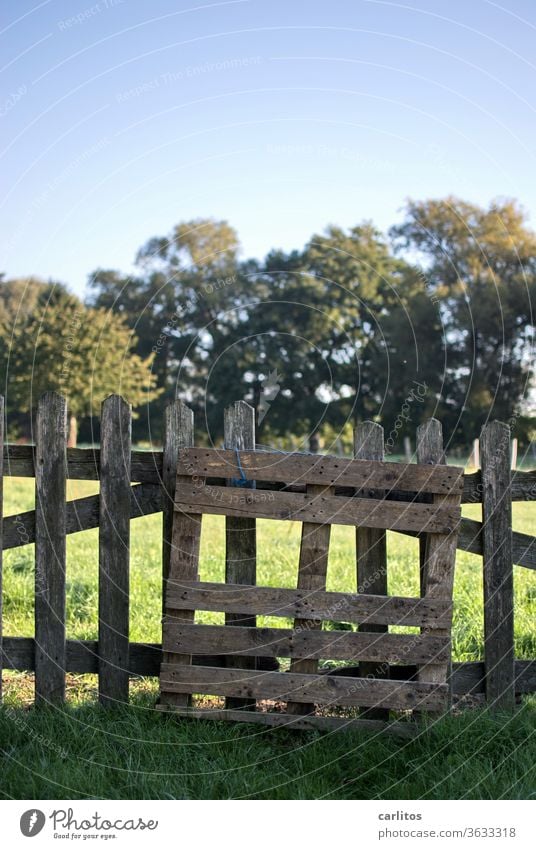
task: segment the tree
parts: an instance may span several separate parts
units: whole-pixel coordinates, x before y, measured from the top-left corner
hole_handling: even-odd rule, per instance
[[[17,332],[12,341],[10,355],[10,366],[6,376],[11,403],[16,409],[31,410],[38,398],[45,390],[55,390],[67,397],[69,416],[69,446],[76,445],[78,423],[81,417],[99,415],[101,401],[111,393],[120,393],[136,408],[157,395],[156,380],[151,370],[153,355],[143,358],[131,352],[137,341],[123,318],[105,310],[84,307],[77,298],[64,292],[61,298],[55,303],[36,310],[30,315],[22,332]]]
[[[532,358],[530,352],[534,329],[533,307],[536,279],[536,234],[529,229],[523,211],[515,201],[495,201],[486,209],[450,196],[444,200],[408,201],[404,222],[391,231],[400,249],[417,254],[423,264],[428,294],[438,303],[444,330],[444,382],[441,394],[441,414],[458,432],[458,438],[468,444],[488,416],[508,421],[513,415],[521,427],[519,415],[532,377]]]
[[[150,431],[158,434],[164,403],[180,393],[198,412],[209,408],[211,416],[215,413],[209,406],[207,388],[212,366],[229,341],[231,330],[240,322],[239,311],[245,297],[246,278],[239,274],[239,243],[235,231],[224,221],[199,219],[176,225],[168,236],[151,238],[140,250],[136,258],[136,273],[132,278],[101,269],[90,276],[89,283],[92,293],[89,303],[95,307],[105,307],[123,316],[130,327],[137,332],[136,352],[143,357],[154,353],[153,370],[162,393],[153,411],[156,420]],[[225,387],[232,382],[227,378]]]

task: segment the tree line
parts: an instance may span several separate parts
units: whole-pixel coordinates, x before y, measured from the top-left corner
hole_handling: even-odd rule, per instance
[[[0,288],[0,345],[10,438],[29,437],[28,414],[43,391],[54,388],[69,398],[70,442],[98,440],[98,414],[104,396],[119,391],[135,407],[134,439],[161,441],[164,405],[179,396],[195,409],[198,426],[217,444],[222,440],[223,407],[245,398],[256,409],[259,443],[270,444],[292,438],[306,448],[320,436],[328,449],[335,438],[348,439],[354,423],[366,419],[378,420],[385,427],[388,451],[400,453],[402,440],[422,419],[434,415],[441,420],[450,445],[468,445],[489,417],[511,422],[521,442],[532,439],[530,405],[533,370],[534,297],[536,276],[536,237],[517,201],[496,201],[485,208],[451,197],[442,200],[408,201],[402,222],[383,235],[369,221],[347,229],[331,225],[321,234],[314,234],[302,250],[271,250],[263,261],[242,258],[237,233],[227,222],[204,219],[179,223],[166,235],[149,239],[137,253],[133,275],[99,267],[89,275],[88,293],[84,303],[62,284],[33,278],[2,281]]]

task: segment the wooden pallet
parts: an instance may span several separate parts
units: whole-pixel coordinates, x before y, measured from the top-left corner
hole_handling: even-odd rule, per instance
[[[183,448],[179,453],[173,524],[173,543],[165,592],[160,709],[195,718],[224,719],[298,728],[384,728],[371,714],[389,717],[389,711],[439,715],[448,709],[453,577],[464,470],[442,465],[399,464],[321,456],[254,451]],[[302,522],[302,532],[297,589],[256,586],[254,579],[213,583],[198,579],[199,540],[203,513],[228,516],[227,522],[251,521],[257,518]],[[330,532],[332,524],[416,533],[425,541],[422,598],[390,597],[384,594],[327,592],[326,585]],[[319,660],[362,662],[364,669],[379,670],[377,677],[351,677],[318,671]],[[389,670],[389,664],[416,665],[417,681],[392,680],[380,670]],[[226,697],[226,709],[199,708],[192,704],[195,694]],[[226,626],[195,623],[195,611],[225,612]],[[258,658],[291,658],[288,671],[259,670]],[[193,657],[225,655],[225,667],[193,664]],[[256,627],[257,615],[287,619],[283,627]],[[275,482],[288,486],[305,485],[305,492],[276,491],[262,488]],[[322,630],[324,622],[355,624],[360,630]],[[420,627],[420,633],[388,633],[387,626]],[[391,722],[389,729],[408,735],[407,723]],[[390,492],[406,492],[406,501],[388,500]],[[267,703],[286,704],[284,712],[264,709]],[[207,478],[229,480],[229,486],[207,484]],[[336,488],[351,488],[352,496],[336,494]],[[356,718],[356,708],[366,711],[364,719]]]

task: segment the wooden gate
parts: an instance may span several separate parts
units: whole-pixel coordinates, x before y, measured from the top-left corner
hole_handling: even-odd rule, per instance
[[[336,457],[241,450],[189,449],[179,451],[169,574],[165,590],[160,709],[190,716],[309,727],[339,728],[362,724],[378,727],[391,709],[438,715],[447,710],[453,579],[464,469],[441,465],[406,465]],[[217,584],[199,581],[198,566],[202,514],[225,515],[233,530],[256,518],[300,521],[302,532],[297,589],[255,586],[255,580]],[[330,530],[332,524],[420,534],[425,552],[421,598],[326,592]],[[377,674],[358,679],[319,670],[319,660],[366,662]],[[390,664],[415,664],[418,672],[414,681],[390,680],[385,673]],[[192,695],[205,694],[226,698],[224,709],[194,707]],[[264,671],[257,668],[259,658],[291,658],[288,671]],[[195,611],[225,612],[226,625],[195,624]],[[291,628],[256,627],[257,615],[294,620]],[[218,653],[227,659],[222,666],[199,665],[191,660]],[[360,630],[323,630],[323,622],[357,625]],[[411,628],[413,632],[388,633],[388,626]],[[404,731],[403,722],[389,726]]]

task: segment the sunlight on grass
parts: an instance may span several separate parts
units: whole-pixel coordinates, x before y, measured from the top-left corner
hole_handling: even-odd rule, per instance
[[[159,642],[161,638],[161,579],[162,521],[159,513],[131,522],[131,587],[130,639],[139,642]],[[98,632],[98,530],[94,529],[69,536],[67,540],[67,636],[71,639],[96,639]],[[454,594],[455,610],[453,636],[454,659],[458,661],[479,660],[483,654],[483,586],[481,557],[458,551]],[[259,585],[296,587],[301,529],[300,523],[259,521],[257,547],[258,554],[257,581]],[[4,634],[11,636],[33,636],[34,582],[34,545],[27,545],[4,553]],[[519,659],[535,657],[536,639],[533,626],[536,610],[536,573],[518,566],[515,571],[515,633],[516,655]],[[419,594],[418,542],[401,534],[388,533],[389,593],[414,596]],[[332,530],[327,585],[330,591],[356,591],[355,548],[355,531],[348,527],[334,526]],[[203,519],[199,573],[204,581],[223,581],[225,572],[225,523],[223,517],[207,516]],[[34,509],[34,485],[31,479],[5,478],[5,513],[10,515]],[[534,504],[520,503],[513,506],[514,528],[530,534],[534,528]],[[68,481],[68,498],[76,498],[96,493],[99,485],[92,481]],[[223,614],[204,612],[197,615],[199,621],[215,624],[223,622]],[[479,521],[481,513],[481,505],[464,505],[463,515]],[[269,617],[259,617],[259,625],[274,624]]]

